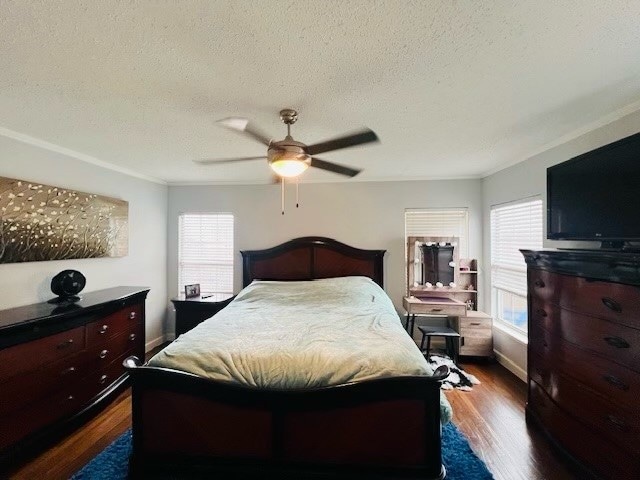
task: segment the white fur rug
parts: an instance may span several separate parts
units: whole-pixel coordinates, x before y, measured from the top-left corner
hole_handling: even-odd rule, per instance
[[[442,365],[446,365],[450,371],[449,375],[442,383],[441,389],[446,390],[457,389],[465,391],[471,391],[473,385],[480,384],[480,381],[473,375],[466,372],[452,361],[448,356],[439,354],[431,354],[427,360],[434,370]]]

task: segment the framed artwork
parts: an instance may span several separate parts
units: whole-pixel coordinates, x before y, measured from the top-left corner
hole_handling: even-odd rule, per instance
[[[199,297],[201,293],[200,288],[200,284],[193,284],[189,285],[185,285],[185,298],[188,298]]]
[[[128,252],[128,202],[113,198],[29,181],[0,177],[0,263],[12,263],[54,260],[126,256]]]

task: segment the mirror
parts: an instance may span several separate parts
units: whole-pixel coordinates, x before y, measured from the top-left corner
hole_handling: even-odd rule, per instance
[[[430,237],[422,236],[420,237],[408,237],[407,249],[408,257],[407,270],[408,292],[446,287],[457,286],[458,280],[458,237]]]
[[[422,285],[436,285],[440,283],[444,286],[448,286],[455,281],[455,277],[454,246],[450,244],[430,243],[431,242],[420,245],[422,256]]]

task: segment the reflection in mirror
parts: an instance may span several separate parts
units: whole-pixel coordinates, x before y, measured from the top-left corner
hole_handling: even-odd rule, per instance
[[[454,246],[449,243],[443,245],[439,243],[429,243],[421,244],[423,271],[423,285],[429,285],[427,284],[448,286],[455,282]]]

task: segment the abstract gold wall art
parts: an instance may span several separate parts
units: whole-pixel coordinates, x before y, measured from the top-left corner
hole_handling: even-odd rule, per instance
[[[104,196],[22,180],[0,177],[0,263],[10,263],[70,259],[125,256],[128,252],[128,202]]]

